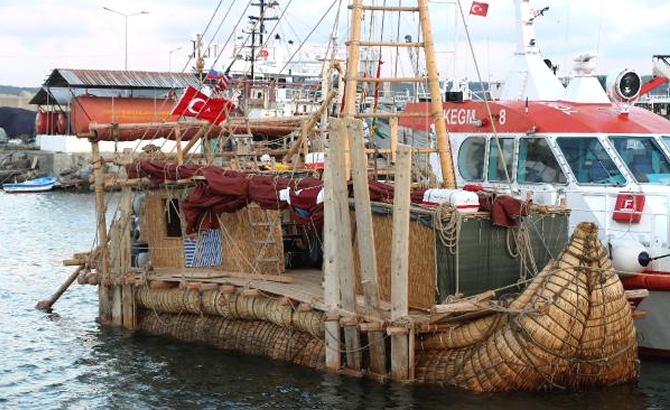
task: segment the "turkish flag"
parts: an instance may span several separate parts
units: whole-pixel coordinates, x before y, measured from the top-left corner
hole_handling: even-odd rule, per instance
[[[181,115],[203,119],[218,124],[224,121],[227,117],[228,113],[234,109],[235,105],[230,101],[223,98],[212,98],[208,96],[191,86],[188,86],[180,99],[172,110],[171,115]]]
[[[473,1],[469,14],[473,15],[482,16],[486,16],[488,11],[489,4],[481,2]]]

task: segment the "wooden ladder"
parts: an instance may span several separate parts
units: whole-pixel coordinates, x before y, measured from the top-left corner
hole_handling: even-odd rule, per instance
[[[256,205],[249,205],[247,208],[249,218],[251,243],[253,243],[256,251],[254,261],[254,271],[263,274],[279,274],[284,271],[283,264],[283,243],[276,238],[277,233],[276,230],[281,228],[270,216],[267,211]]]
[[[345,79],[345,98],[343,110],[343,115],[362,119],[373,118],[389,118],[392,122],[401,117],[418,116],[431,118],[434,125],[442,174],[443,186],[454,189],[456,185],[451,159],[451,152],[444,117],[441,94],[435,56],[435,52],[429,16],[428,0],[417,0],[417,6],[390,6],[368,5],[363,4],[363,0],[354,0],[351,6],[351,27],[350,40],[346,43],[348,47],[348,58],[347,71]],[[358,83],[418,83],[427,81],[431,99],[430,112],[415,113],[393,112],[356,113],[356,92]],[[409,77],[363,77],[359,75],[360,53],[362,47],[389,47],[418,48],[423,50],[426,63],[427,78]],[[380,41],[360,41],[362,12],[382,12],[415,13],[419,14],[421,34],[418,41],[404,41],[400,42]]]

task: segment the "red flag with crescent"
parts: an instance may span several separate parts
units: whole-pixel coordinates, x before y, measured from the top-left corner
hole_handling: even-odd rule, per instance
[[[229,100],[222,98],[212,98],[191,86],[188,86],[178,102],[171,111],[171,115],[181,115],[203,119],[218,124],[224,121],[227,117],[228,113],[234,109],[235,105]]]
[[[482,16],[486,16],[488,11],[489,4],[481,2],[473,1],[471,7],[470,12],[469,14],[473,15]]]

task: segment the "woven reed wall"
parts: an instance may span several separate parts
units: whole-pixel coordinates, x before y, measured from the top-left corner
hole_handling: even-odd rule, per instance
[[[429,308],[435,304],[436,300],[435,290],[436,286],[436,267],[435,263],[436,254],[434,233],[432,229],[415,221],[411,221],[409,236],[409,281],[408,298],[409,306],[420,308]],[[391,301],[391,273],[392,215],[385,215],[373,214],[373,225],[377,266],[377,273],[380,296],[380,300]],[[360,274],[360,263],[357,238],[354,242],[354,266],[357,278],[357,293],[362,293]]]
[[[236,272],[266,274],[277,274],[285,272],[284,255],[280,211],[274,210],[264,210],[253,203],[235,213],[224,213],[219,216],[223,239],[224,270]]]
[[[168,198],[167,194],[156,191],[147,192],[145,203],[145,210],[141,218],[140,225],[140,229],[149,246],[149,251],[152,265],[156,267],[184,267],[183,241],[181,237],[167,237],[167,233],[165,217],[165,202]]]

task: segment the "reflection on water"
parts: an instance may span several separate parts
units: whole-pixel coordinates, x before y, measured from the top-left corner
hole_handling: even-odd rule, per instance
[[[0,236],[2,240],[3,262],[0,266],[0,316],[3,328],[0,337],[0,408],[19,409],[299,409],[516,409],[670,409],[670,361],[646,360],[642,362],[642,376],[639,385],[604,388],[586,392],[555,391],[538,393],[477,394],[446,387],[397,384],[379,384],[373,381],[324,373],[262,358],[249,357],[118,328],[103,327],[96,323],[97,307],[97,289],[92,286],[73,285],[54,306],[52,312],[37,311],[34,307],[37,302],[51,295],[73,270],[61,264],[74,253],[90,250],[95,244],[94,195],[53,192],[41,194],[5,194],[0,191]]]

